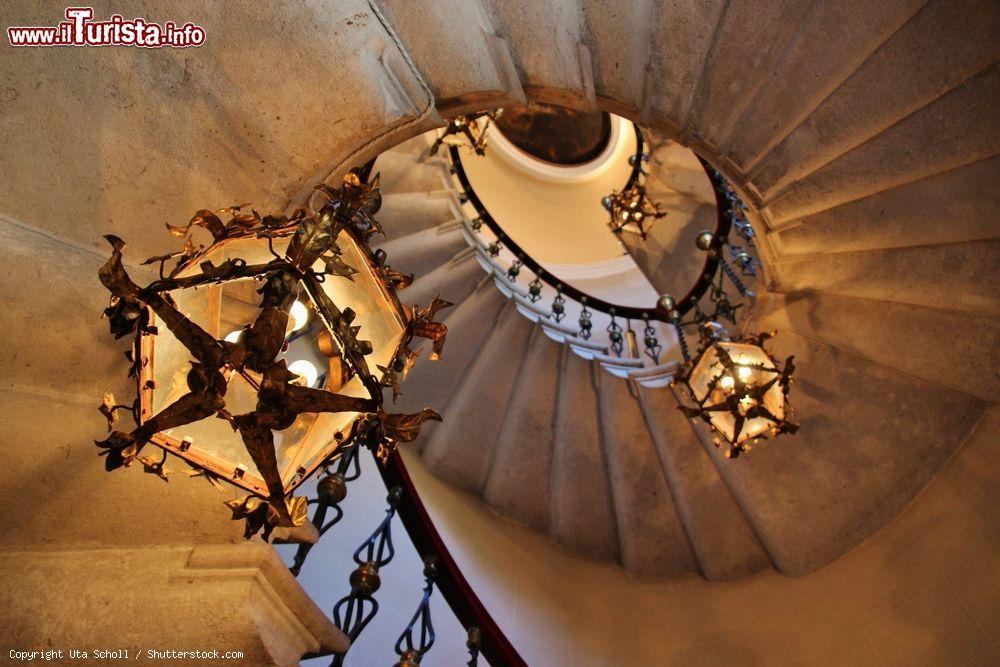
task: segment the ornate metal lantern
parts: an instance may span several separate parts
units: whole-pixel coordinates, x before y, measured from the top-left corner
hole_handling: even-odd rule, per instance
[[[615,191],[601,199],[602,206],[610,213],[609,226],[617,235],[626,232],[638,234],[641,239],[645,240],[652,225],[656,220],[665,216],[666,212],[660,210],[659,205],[648,198],[645,186],[639,183],[635,183],[622,191]]]
[[[135,335],[130,357],[139,395],[132,406],[119,405],[107,394],[102,408],[112,429],[119,410],[130,409],[137,425],[131,432],[114,431],[98,444],[110,470],[138,460],[162,474],[167,452],[177,455],[212,478],[225,479],[250,495],[230,502],[235,518],[248,518],[248,534],[277,525],[300,525],[306,520],[305,499],[287,497],[320,466],[330,462],[346,444],[358,437],[384,458],[398,442],[413,440],[424,420],[441,418],[430,408],[413,415],[393,415],[383,412],[382,390],[389,386],[398,391],[398,375],[405,375],[417,355],[407,346],[414,335],[432,338],[435,357],[443,345],[446,329],[432,317],[448,303],[435,299],[428,308],[409,309],[400,304],[395,291],[408,285],[413,278],[386,266],[384,252],[371,253],[366,239],[380,227],[373,216],[381,204],[377,176],[367,185],[352,171],[337,191],[323,186],[329,200],[313,218],[300,209],[292,216],[261,216],[242,205],[221,211],[232,218],[226,223],[212,211],[200,210],[185,227],[167,227],[174,236],[186,238],[183,250],[145,261],[159,266],[159,278],[143,288],[133,282],[121,261],[125,242],[109,235],[113,253],[98,275],[113,297],[106,313],[116,338]],[[190,235],[194,226],[209,230],[213,242],[206,248],[196,247]],[[147,442],[164,449],[162,460],[139,455]]]
[[[486,143],[486,135],[490,122],[502,113],[502,109],[457,116],[449,121],[445,128],[429,149],[429,155],[436,155],[441,145],[445,144],[470,147],[477,155],[485,155]],[[449,137],[456,137],[457,141],[449,140]]]
[[[799,426],[787,420],[793,411],[787,401],[791,376],[794,370],[793,357],[789,357],[781,367],[762,345],[773,333],[746,335],[727,340],[720,339],[715,326],[703,326],[703,347],[695,358],[686,365],[686,373],[680,379],[686,386],[695,405],[678,407],[690,418],[699,417],[709,424],[715,436],[715,445],[726,448],[726,457],[735,457],[748,450],[760,440],[784,433],[794,433]]]

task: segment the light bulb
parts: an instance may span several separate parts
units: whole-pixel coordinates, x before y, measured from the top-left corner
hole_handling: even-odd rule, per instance
[[[726,375],[721,378],[719,382],[719,386],[724,390],[731,390],[734,386],[734,380],[730,375]]]
[[[224,339],[227,342],[233,343],[237,343],[242,335],[243,331],[241,330],[234,330],[226,335]]]
[[[292,362],[288,367],[289,371],[299,376],[301,382],[304,386],[311,387],[314,385],[318,377],[318,373],[316,367],[310,362],[303,359]]]
[[[308,310],[304,304],[301,301],[295,300],[292,305],[289,312],[291,319],[291,331],[297,331],[303,328],[306,324],[308,320]]]
[[[750,378],[752,374],[752,370],[749,368],[744,366],[740,366],[737,371],[740,380],[744,382]]]

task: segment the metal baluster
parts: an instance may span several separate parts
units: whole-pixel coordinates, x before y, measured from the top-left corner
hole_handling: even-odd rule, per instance
[[[391,536],[391,523],[403,493],[402,487],[396,485],[390,491],[387,497],[388,508],[385,517],[378,527],[354,553],[353,558],[358,567],[351,573],[349,580],[351,587],[350,593],[337,602],[333,610],[334,622],[349,638],[352,644],[377,613],[379,606],[373,595],[380,587],[379,570],[391,561],[394,556],[394,549]],[[334,656],[331,667],[342,667],[346,653],[339,653]]]
[[[657,339],[655,329],[650,322],[648,313],[643,313],[643,320],[645,324],[644,333],[644,340],[645,354],[651,358],[655,364],[659,364],[659,355],[662,349]]]
[[[611,316],[611,321],[606,330],[608,334],[612,350],[620,358],[623,350],[624,336],[621,327],[616,322],[614,309],[608,309]]]
[[[478,667],[478,657],[480,653],[481,645],[481,630],[476,626],[470,626],[468,629],[467,647],[470,654],[470,659],[466,667]]]
[[[746,218],[742,217],[733,217],[733,224],[739,236],[744,239],[749,247],[755,247],[755,233],[752,226]]]
[[[507,274],[507,278],[511,283],[516,282],[518,276],[521,268],[523,264],[520,259],[515,259],[513,263],[508,268],[506,274]]]
[[[725,259],[719,254],[719,262],[722,269],[725,274],[737,289],[741,295],[745,296],[754,297],[753,292],[747,289],[739,277]]]
[[[625,332],[625,336],[630,358],[638,359],[640,356],[635,332],[632,328],[631,323],[631,319],[627,317]]]
[[[730,254],[732,259],[740,269],[743,276],[756,277],[757,273],[756,268],[756,261],[746,250],[739,246],[734,246],[730,245]]]
[[[316,528],[320,537],[343,517],[343,511],[339,506],[347,494],[347,483],[355,480],[360,476],[359,451],[359,441],[355,437],[337,460],[335,470],[331,473],[328,467],[324,469],[325,475],[317,484],[317,499],[309,502],[317,505],[313,515],[312,522]],[[304,543],[299,545],[290,570],[297,577],[313,545],[309,543]],[[327,522],[326,516],[329,509],[334,510],[335,516]]]
[[[677,342],[681,347],[681,356],[684,357],[684,363],[687,363],[691,361],[691,353],[688,349],[687,345],[687,341],[684,337],[684,331],[681,327],[681,323],[680,318],[675,317],[671,323],[674,325],[674,330],[677,334]]]
[[[537,276],[529,285],[529,300],[534,303],[541,299],[542,282]]]
[[[565,316],[565,300],[561,295],[562,285],[556,285],[556,294],[553,301],[551,317],[553,317],[558,324]]]
[[[587,307],[586,297],[581,297],[582,309],[578,321],[580,329],[577,335],[584,340],[589,340],[593,324],[592,321],[592,314]]]
[[[424,564],[425,587],[421,602],[406,628],[397,641],[394,648],[396,654],[401,657],[394,667],[416,667],[433,645],[435,640],[435,634],[432,622],[430,608],[430,599],[433,591],[436,574],[436,559],[432,556],[425,559]],[[415,646],[413,637],[414,627],[419,620],[420,631],[419,643]]]

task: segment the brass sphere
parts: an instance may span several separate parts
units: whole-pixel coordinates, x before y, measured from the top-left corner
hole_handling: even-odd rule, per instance
[[[335,504],[341,502],[347,496],[347,486],[343,475],[339,473],[335,473],[322,478],[317,485],[317,491],[318,495],[322,501],[328,504]]]
[[[610,211],[612,207],[613,201],[611,195],[606,195],[601,200],[602,205],[606,210]]]
[[[698,249],[705,251],[710,249],[714,236],[713,232],[706,230],[699,233],[696,238],[696,245]]]
[[[349,579],[352,590],[356,591],[363,596],[369,596],[375,593],[380,587],[380,579],[377,568],[371,563],[365,563],[352,572]]]
[[[419,653],[415,650],[405,652],[401,655],[399,660],[393,667],[418,667],[420,663],[420,658]]]
[[[662,294],[657,303],[658,307],[668,311],[674,309],[676,304],[674,298],[668,294]]]

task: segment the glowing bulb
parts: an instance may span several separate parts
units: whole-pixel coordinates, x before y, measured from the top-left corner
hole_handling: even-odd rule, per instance
[[[289,371],[299,376],[299,380],[294,382],[303,384],[305,386],[312,387],[315,383],[318,377],[318,373],[316,368],[311,362],[301,359],[293,362],[287,367]]]
[[[242,330],[234,330],[226,335],[224,339],[227,342],[233,343],[237,343],[242,335]]]
[[[725,375],[720,379],[719,384],[720,387],[725,390],[731,390],[734,386],[734,380],[730,375]]]
[[[740,380],[744,382],[750,378],[752,374],[752,370],[747,367],[743,366],[739,367],[737,372]]]
[[[306,324],[308,320],[308,310],[304,304],[301,301],[295,300],[290,308],[291,326],[291,331],[297,331],[303,328]]]

